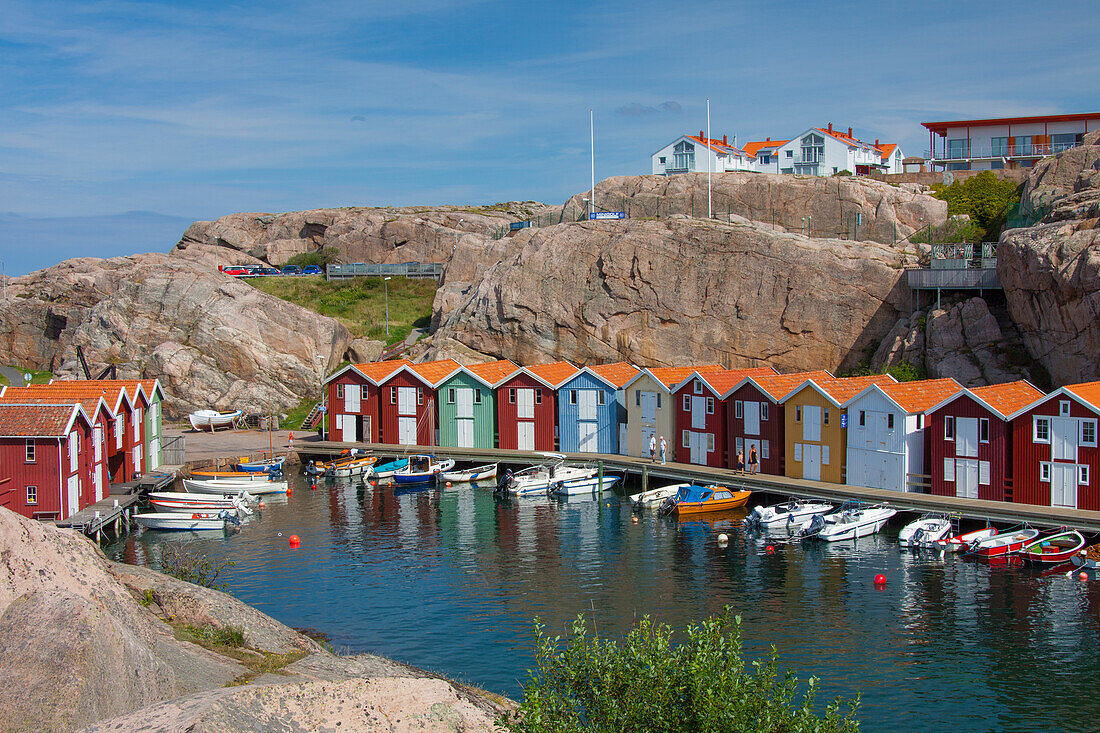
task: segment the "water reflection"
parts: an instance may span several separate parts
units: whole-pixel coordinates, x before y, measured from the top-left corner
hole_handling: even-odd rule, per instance
[[[531,660],[530,624],[535,615],[560,630],[580,611],[594,618],[601,635],[621,634],[643,613],[680,626],[731,605],[742,616],[747,652],[759,657],[774,643],[787,665],[823,677],[823,695],[862,693],[864,730],[925,730],[942,728],[1087,730],[1094,727],[1086,702],[1100,677],[1097,661],[1098,592],[1075,579],[1001,564],[984,564],[929,552],[900,552],[894,531],[840,543],[802,543],[777,534],[747,534],[741,527],[744,510],[677,521],[647,511],[633,524],[630,507],[613,495],[496,500],[490,486],[421,487],[408,491],[353,482],[320,482],[316,490],[296,479],[291,497],[271,501],[235,534],[194,538],[196,550],[239,561],[226,577],[230,592],[290,625],[319,627],[332,635],[338,649],[374,651],[515,696]],[[169,533],[147,532],[125,538],[107,551],[128,563],[155,566]],[[889,582],[877,589],[870,580],[881,571]],[[301,548],[289,550],[287,536],[300,536]],[[719,531],[730,536],[725,548],[715,541]]]

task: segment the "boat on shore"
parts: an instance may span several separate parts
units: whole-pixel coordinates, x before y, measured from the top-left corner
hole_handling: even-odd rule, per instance
[[[237,419],[243,414],[241,410],[222,412],[211,410],[199,410],[188,415],[189,422],[195,430],[201,431],[212,432],[219,428],[228,427],[232,427]]]
[[[1051,535],[1037,539],[1021,548],[1019,554],[1025,562],[1036,564],[1058,564],[1071,561],[1085,546],[1086,541],[1079,531],[1064,528]]]
[[[433,455],[427,454],[410,456],[408,465],[393,474],[393,481],[398,484],[417,484],[431,482],[439,473],[452,469],[455,463],[454,459],[445,459],[441,461]]]
[[[857,501],[847,501],[832,513],[825,515],[815,515],[799,529],[798,537],[817,539],[829,542],[851,539],[855,539],[877,533],[897,511],[886,504],[868,504]]]
[[[239,524],[239,520],[235,514],[224,509],[215,512],[169,513],[160,512],[135,514],[133,519],[147,529],[181,531],[213,530],[224,529],[231,524]]]
[[[751,528],[759,528],[775,530],[783,528],[796,529],[815,515],[826,514],[834,509],[835,505],[825,502],[808,500],[797,498],[792,498],[785,502],[767,507],[757,505],[743,521],[745,526]]]
[[[630,495],[627,497],[635,511],[650,507],[658,506],[667,499],[674,496],[682,488],[690,486],[691,482],[680,483],[672,484]]]
[[[661,506],[661,513],[666,515],[674,513],[678,516],[728,510],[743,507],[751,496],[751,490],[735,490],[724,486],[714,485],[701,486],[692,484],[678,490],[675,496],[668,498]]]
[[[899,533],[899,540],[903,548],[922,548],[933,547],[935,543],[946,538],[952,530],[951,518],[946,514],[938,512],[924,513],[917,519],[904,526]]]
[[[441,481],[450,481],[456,483],[461,483],[487,479],[496,478],[498,467],[498,463],[493,463],[457,471],[453,470],[440,472],[438,478]]]
[[[971,544],[968,553],[987,558],[1015,554],[1027,544],[1036,539],[1040,534],[1038,530],[1025,524],[1019,527],[999,533],[986,539],[980,540]]]
[[[997,528],[990,526],[966,533],[952,536],[936,541],[935,546],[942,551],[949,552],[958,552],[968,550],[972,544],[988,539],[998,534]]]
[[[616,475],[604,475],[602,479],[598,475],[592,477],[557,481],[549,486],[548,493],[555,496],[573,496],[587,494],[597,494],[611,489],[623,478]]]

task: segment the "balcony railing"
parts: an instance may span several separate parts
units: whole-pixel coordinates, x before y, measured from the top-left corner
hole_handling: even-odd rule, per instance
[[[400,276],[412,278],[424,278],[433,277],[437,278],[441,275],[443,267],[441,263],[431,263],[410,262],[406,263],[397,263],[375,264],[358,263],[338,265],[330,264],[326,266],[326,279],[330,280],[357,277],[367,277]]]
[[[913,289],[997,289],[1001,287],[996,269],[991,268],[975,269],[914,269],[906,270],[908,286]]]
[[[994,145],[972,144],[968,146],[956,147],[943,150],[924,151],[924,156],[927,160],[938,161],[1008,158],[1028,158],[1043,157],[1062,152],[1078,145],[1076,141],[1062,143],[1043,143],[1004,145]]]

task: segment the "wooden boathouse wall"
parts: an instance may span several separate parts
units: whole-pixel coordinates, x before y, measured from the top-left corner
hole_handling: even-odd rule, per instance
[[[1097,420],[1098,414],[1059,390],[1012,419],[1013,502],[1051,506],[1051,482],[1041,480],[1041,463],[1052,462],[1052,443],[1038,443],[1033,440],[1034,416],[1040,416],[1055,419],[1062,417]],[[1100,448],[1081,446],[1078,433],[1077,457],[1076,465],[1088,465],[1089,485],[1077,484],[1077,508],[1092,511],[1100,509],[1100,478],[1096,475],[1100,467]],[[1069,415],[1060,415],[1060,402],[1069,401]],[[1050,435],[1053,440],[1053,423]]]
[[[439,446],[490,448],[496,447],[496,414],[494,389],[465,371],[461,371],[441,383],[438,389],[439,400],[438,404]],[[472,393],[472,416],[468,418],[459,418],[459,402],[461,398],[458,390],[469,389]],[[470,436],[472,440],[471,444],[459,446],[459,419],[471,420],[472,428]]]
[[[496,390],[496,405],[498,446],[503,449],[518,449],[518,424],[521,420],[518,416],[518,392],[514,396],[512,390],[529,389],[533,390],[534,407],[532,419],[523,422],[533,423],[534,450],[545,451],[552,451],[556,449],[557,417],[557,391],[525,372],[520,371],[505,382]]]
[[[961,394],[947,404],[926,416],[925,433],[928,472],[930,476],[930,494],[942,496],[958,496],[958,467],[954,467],[954,480],[948,481],[946,477],[945,460],[968,459],[958,455],[958,419],[963,418],[985,419],[989,421],[989,438],[987,442],[978,441],[975,460],[989,462],[989,481],[988,485],[978,484],[978,499],[1012,501],[1010,465],[1013,437],[1011,424],[966,394]],[[956,426],[955,437],[951,439],[946,438],[945,417],[954,417]]]
[[[727,430],[728,467],[736,468],[737,447],[739,439],[743,442],[744,457],[747,470],[749,451],[747,441],[767,441],[767,458],[761,457],[759,472],[775,475],[784,475],[784,454],[785,432],[784,406],[776,402],[751,382],[747,382],[730,394],[725,403]],[[744,403],[757,403],[767,406],[767,419],[759,419],[759,432],[756,436],[745,433]],[[742,402],[742,417],[736,417],[736,402]],[[764,456],[763,445],[758,451],[758,455]]]

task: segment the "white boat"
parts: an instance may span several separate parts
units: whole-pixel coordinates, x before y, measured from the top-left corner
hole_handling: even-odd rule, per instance
[[[798,534],[803,537],[820,539],[829,542],[863,537],[880,531],[887,521],[896,514],[896,510],[885,504],[870,505],[852,501],[844,504],[834,512],[827,515],[815,515],[801,527]]]
[[[415,484],[426,483],[434,479],[437,474],[452,469],[455,463],[454,459],[447,459],[440,461],[434,455],[410,455],[408,466],[393,472],[393,481],[398,484]]]
[[[641,509],[647,507],[658,506],[667,499],[676,495],[680,489],[691,485],[690,482],[673,484],[630,495],[627,497],[634,509]]]
[[[996,536],[999,533],[997,528],[990,526],[962,534],[948,537],[941,539],[936,542],[936,547],[942,551],[949,552],[958,552],[967,550],[973,545]]]
[[[605,475],[601,479],[598,475],[592,477],[557,481],[550,485],[548,493],[558,496],[593,494],[608,490],[621,480],[621,476]]]
[[[440,481],[463,482],[468,482],[495,478],[497,474],[498,464],[494,463],[458,471],[441,471],[438,477]]]
[[[555,458],[554,462],[530,467],[514,473],[507,470],[498,485],[498,491],[505,491],[510,494],[522,496],[526,495],[543,494],[549,489],[550,485],[559,481],[568,481],[590,478],[598,473],[598,468],[591,466],[565,466],[565,456],[560,454],[543,454]]]
[[[155,510],[162,512],[170,512],[217,511],[223,509],[241,511],[247,514],[252,512],[247,506],[253,500],[251,496],[244,493],[223,496],[211,494],[175,492],[153,492],[148,495],[149,502]]]
[[[253,496],[277,493],[286,493],[288,486],[288,481],[263,481],[237,482],[230,480],[199,480],[186,478],[181,480],[185,489],[189,492],[221,495],[245,491]]]
[[[134,515],[133,519],[147,529],[186,531],[224,529],[228,523],[238,523],[236,516],[230,514],[226,509],[215,512],[171,513],[147,513]]]
[[[945,513],[926,513],[904,526],[899,533],[899,540],[902,546],[911,548],[932,547],[937,542],[946,538],[952,530],[952,524],[950,519]]]
[[[237,418],[242,415],[242,411],[238,410],[227,412],[221,412],[213,410],[199,410],[189,414],[188,418],[192,426],[195,430],[206,431],[212,431],[222,427],[232,427]]]
[[[835,505],[825,502],[792,498],[785,502],[767,507],[757,505],[742,522],[748,527],[757,527],[776,530],[782,528],[797,529],[814,516],[826,514],[834,510]]]

